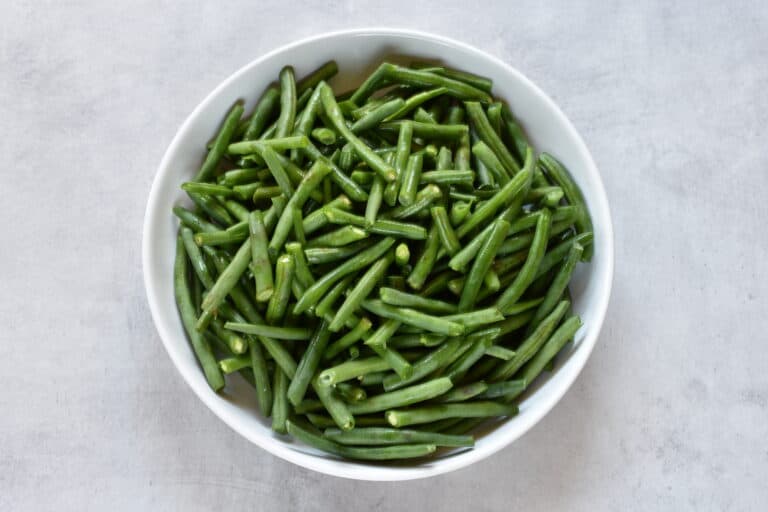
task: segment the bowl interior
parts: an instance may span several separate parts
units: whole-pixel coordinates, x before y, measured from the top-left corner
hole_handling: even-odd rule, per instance
[[[160,335],[173,361],[187,382],[208,407],[230,426],[248,439],[276,455],[306,467],[337,476],[371,480],[404,480],[434,475],[462,467],[488,456],[520,436],[549,411],[571,384],[583,366],[596,340],[606,310],[612,276],[613,256],[612,234],[607,201],[597,170],[584,144],[570,123],[552,101],[523,76],[500,61],[468,46],[439,37],[414,32],[373,29],[329,34],[292,44],[256,60],[227,79],[202,102],[184,123],[164,156],[153,185],[146,213],[143,246],[145,281],[151,310]],[[550,152],[566,164],[583,191],[595,223],[595,255],[591,263],[579,265],[571,287],[575,311],[585,323],[574,341],[558,358],[556,372],[541,377],[520,405],[520,415],[509,420],[495,423],[480,436],[474,449],[445,452],[435,459],[407,465],[376,465],[339,460],[273,433],[268,421],[258,414],[253,393],[243,381],[230,386],[225,394],[217,395],[209,389],[187,342],[174,302],[172,275],[177,224],[171,213],[172,205],[187,202],[178,185],[195,174],[202,160],[206,143],[216,131],[225,113],[237,99],[245,100],[247,112],[285,64],[293,65],[299,78],[327,60],[336,59],[341,73],[331,82],[335,90],[342,91],[354,86],[384,58],[392,60],[428,59],[493,78],[494,94],[508,102],[538,150]]]

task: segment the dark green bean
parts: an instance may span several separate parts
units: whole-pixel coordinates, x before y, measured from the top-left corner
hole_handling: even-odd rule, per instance
[[[289,413],[289,404],[287,398],[287,393],[289,381],[288,377],[280,368],[276,368],[274,373],[273,388],[272,421],[272,429],[277,432],[283,434],[287,432],[286,426],[288,422],[287,420]]]
[[[512,283],[497,300],[497,306],[503,313],[510,307],[515,304],[535,278],[537,270],[545,253],[551,221],[551,214],[548,208],[540,211],[535,234],[525,262]]]
[[[400,188],[398,198],[401,205],[407,206],[415,202],[417,190],[420,180],[423,161],[422,154],[416,153],[409,156],[406,167],[403,173],[400,183]]]
[[[457,312],[457,306],[440,300],[426,298],[397,290],[392,288],[383,287],[379,289],[379,295],[384,303],[394,306],[415,308],[426,312],[440,314],[449,314]]]
[[[286,311],[291,291],[291,284],[294,277],[295,269],[295,261],[292,255],[288,254],[283,254],[277,258],[275,270],[275,283],[274,292],[269,300],[267,308],[266,317],[268,323],[273,325],[282,321]]]
[[[395,427],[401,427],[416,424],[427,423],[448,418],[475,418],[497,416],[515,416],[518,411],[516,406],[501,404],[490,401],[477,401],[479,402],[444,404],[398,410],[388,410],[385,415],[388,422]]]
[[[465,327],[461,324],[455,321],[446,320],[440,317],[431,316],[416,310],[408,308],[399,308],[387,305],[379,300],[367,300],[362,303],[363,308],[373,313],[382,317],[396,320],[406,324],[421,328],[427,331],[442,334],[449,336],[459,336],[464,333]]]
[[[325,63],[318,68],[307,75],[298,82],[296,86],[297,93],[300,94],[309,89],[313,88],[322,81],[327,81],[338,73],[338,67],[335,61],[332,60]]]
[[[321,93],[322,104],[326,114],[336,130],[351,144],[360,157],[362,159],[387,182],[394,181],[396,177],[396,173],[392,167],[388,165],[350,130],[347,126],[345,121],[331,90],[326,84],[322,83],[317,86],[322,88]]]
[[[315,374],[320,361],[330,338],[331,332],[329,331],[327,322],[324,319],[315,330],[312,336],[308,346],[299,362],[295,375],[292,379],[287,392],[287,396],[290,402],[295,406],[301,402]],[[323,402],[323,396],[319,397]]]
[[[188,270],[188,260],[181,235],[177,236],[176,255],[174,266],[174,293],[182,324],[189,338],[190,343],[197,359],[204,373],[207,382],[213,391],[218,391],[224,387],[224,379],[208,342],[196,328],[197,319],[194,306],[192,302],[187,278]]]
[[[488,275],[493,261],[501,244],[509,231],[510,224],[500,217],[493,225],[493,228],[478,252],[470,271],[463,286],[458,308],[460,312],[465,312],[471,310],[475,304],[485,276]]]
[[[499,366],[492,374],[490,378],[491,382],[496,382],[506,380],[514,376],[517,371],[540,350],[564,315],[570,305],[569,301],[565,300],[560,302],[557,306],[517,348],[516,353],[513,359]]]
[[[431,208],[430,213],[433,220],[433,224],[436,228],[442,244],[448,254],[452,256],[456,254],[460,249],[459,241],[452,227],[445,206],[439,205]],[[444,171],[436,171],[440,172]]]
[[[274,291],[274,284],[271,265],[267,249],[268,239],[263,220],[262,212],[258,210],[254,210],[250,215],[249,223],[252,261],[252,266],[255,280],[256,290],[256,297],[257,302],[264,302],[269,301]]]
[[[532,382],[541,372],[547,364],[550,361],[558,354],[563,347],[576,333],[582,324],[579,316],[572,316],[563,322],[561,326],[554,332],[546,342],[521,370],[522,374],[522,380],[527,384]]]
[[[353,289],[350,291],[342,305],[339,308],[334,318],[329,327],[331,331],[336,332],[344,326],[349,318],[360,306],[362,302],[371,292],[374,288],[380,282],[394,258],[394,255],[390,252],[375,262],[357,282]]]
[[[379,447],[356,447],[340,445],[300,427],[290,420],[286,424],[289,433],[301,441],[317,449],[342,457],[363,460],[384,460],[422,457],[433,453],[436,449],[436,444],[416,444],[394,445]]]
[[[582,193],[580,189],[563,165],[551,155],[543,153],[539,158],[548,175],[561,187],[569,204],[574,206],[579,207],[579,214],[576,220],[576,226],[579,233],[593,232],[593,227],[590,215]],[[592,245],[586,245],[583,255],[583,259],[587,261],[591,260],[593,250]]]
[[[361,252],[353,259],[348,260],[316,281],[311,287],[307,289],[303,297],[299,300],[294,309],[294,314],[299,314],[309,309],[310,305],[314,304],[339,280],[346,275],[366,267],[372,263],[388,250],[394,243],[394,239],[388,237],[383,239],[368,249]]]
[[[335,428],[325,429],[323,436],[337,443],[347,445],[370,445],[374,446],[404,444],[425,443],[451,447],[469,447],[475,445],[472,436],[455,436],[423,431],[377,427],[369,427],[367,428],[359,428],[346,432]]]
[[[480,103],[470,101],[465,103],[468,116],[473,129],[477,132],[479,139],[486,143],[501,162],[505,170],[509,176],[513,176],[520,172],[519,165],[501,139],[497,132],[495,132],[488,119]]]
[[[219,164],[239,123],[244,110],[242,104],[236,103],[229,112],[206,157],[200,169],[195,177],[194,181],[201,182],[208,181],[212,176]]]
[[[407,278],[407,282],[411,288],[418,290],[421,289],[432,270],[432,269],[437,258],[438,250],[441,244],[439,234],[436,227],[433,225],[429,232],[422,252],[413,270]]]

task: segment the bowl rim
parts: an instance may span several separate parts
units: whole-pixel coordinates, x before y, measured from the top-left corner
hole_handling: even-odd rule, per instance
[[[614,269],[614,247],[613,230],[608,199],[599,171],[582,137],[556,103],[540,88],[515,68],[493,55],[467,44],[448,37],[418,30],[382,27],[367,27],[326,32],[303,38],[278,47],[249,62],[230,75],[212,90],[193,110],[179,127],[161,160],[152,183],[144,217],[142,239],[142,263],[144,284],[153,321],[163,344],[177,370],[199,398],[215,415],[236,432],[271,454],[308,469],[334,476],[366,481],[394,481],[411,480],[439,475],[465,467],[493,455],[521,437],[549,413],[571,387],[585,365],[594,348],[603,325],[612,288]],[[572,356],[573,368],[546,399],[526,416],[526,421],[496,443],[474,448],[454,457],[445,458],[426,466],[388,467],[375,467],[344,460],[334,460],[335,464],[327,464],[328,460],[292,448],[246,430],[224,408],[217,395],[204,384],[196,384],[192,372],[199,372],[199,368],[193,368],[181,360],[181,353],[176,350],[172,340],[174,336],[164,321],[159,304],[160,298],[153,284],[156,278],[151,259],[151,246],[158,216],[167,212],[160,212],[160,182],[185,133],[199,113],[227,86],[255,66],[293,48],[335,38],[352,37],[361,35],[402,37],[415,38],[456,48],[482,57],[523,83],[551,109],[568,134],[574,141],[602,205],[603,215],[601,219],[603,246],[608,248],[608,253],[603,255],[606,276],[597,292],[596,319]]]

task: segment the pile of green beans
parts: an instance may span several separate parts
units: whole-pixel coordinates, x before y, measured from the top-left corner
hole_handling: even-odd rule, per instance
[[[591,259],[593,231],[583,195],[563,165],[549,154],[537,155],[508,106],[491,96],[492,81],[469,73],[421,63],[406,67],[384,62],[353,92],[337,95],[327,83],[337,72],[336,62],[329,62],[298,82],[291,67],[281,70],[277,83],[267,88],[249,115],[239,102],[228,113],[194,179],[181,185],[194,206],[173,208],[180,222],[174,271],[175,292],[181,321],[209,385],[218,393],[226,388],[226,375],[237,374],[253,385],[256,404],[278,434],[288,434],[318,449],[346,458],[373,460],[425,457],[438,449],[473,446],[472,430],[487,417],[514,416],[521,396],[579,330],[582,321],[571,311],[568,285],[578,262]]]

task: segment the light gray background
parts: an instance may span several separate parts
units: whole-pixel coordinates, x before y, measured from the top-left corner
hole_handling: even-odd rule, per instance
[[[358,2],[213,2],[203,5],[168,2],[5,2],[0,3],[0,205],[3,221],[0,263],[0,510],[387,510],[764,510],[768,501],[768,263],[768,207],[768,2],[737,2],[496,2],[473,8],[465,1],[389,1],[380,6]],[[361,483],[322,476],[279,460],[239,437],[210,413],[185,385],[162,348],[147,309],[141,276],[140,239],[145,202],[158,162],[180,123],[207,93],[234,70],[279,45],[322,31],[381,24],[422,29],[466,41],[511,63],[553,96],[583,135],[601,169],[611,203],[616,235],[616,276],[606,323],[594,354],[572,390],[535,429],[501,453],[467,469],[434,479],[398,484]]]

